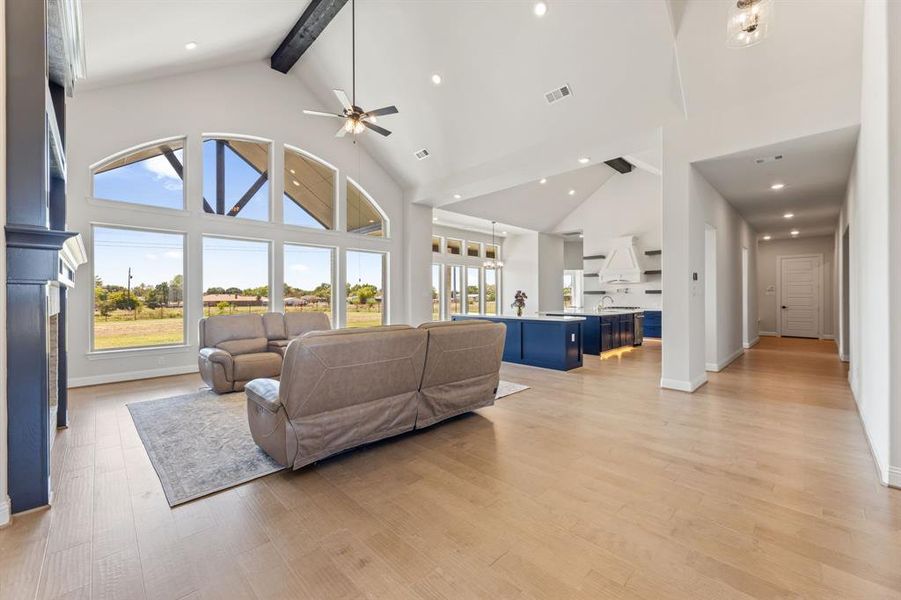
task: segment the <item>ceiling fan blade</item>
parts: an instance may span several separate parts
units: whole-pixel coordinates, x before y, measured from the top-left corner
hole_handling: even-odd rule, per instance
[[[392,105],[367,112],[363,115],[367,117],[390,115],[399,113],[398,109]]]
[[[337,132],[335,136],[337,138],[344,138],[347,133],[346,129],[345,129],[344,125],[342,125]]]
[[[309,110],[303,110],[303,113],[308,115],[328,117],[339,118],[344,118],[344,116],[336,114],[319,111]]]
[[[365,120],[361,121],[364,126],[384,136],[389,136],[392,132],[386,129]]]
[[[339,89],[332,90],[336,96],[339,100],[344,108],[347,110],[352,110],[353,108],[350,100],[347,95],[344,91]]]

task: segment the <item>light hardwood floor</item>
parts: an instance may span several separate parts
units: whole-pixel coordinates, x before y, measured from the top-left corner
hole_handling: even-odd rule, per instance
[[[465,598],[761,598],[872,599],[901,597],[901,492],[879,486],[842,366],[831,342],[765,339],[694,395],[658,390],[660,349],[658,342],[602,360],[590,356],[587,367],[567,374],[504,364],[502,378],[533,386],[475,414],[341,456],[297,472],[285,472],[170,510],[125,406],[126,402],[195,391],[200,378],[185,376],[73,390],[70,429],[59,433],[55,449],[56,506],[21,518],[0,533],[0,598],[35,598]]]

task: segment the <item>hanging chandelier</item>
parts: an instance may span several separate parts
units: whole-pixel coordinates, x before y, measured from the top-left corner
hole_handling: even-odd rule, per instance
[[[500,269],[504,266],[502,261],[497,258],[499,253],[498,246],[495,241],[495,230],[496,222],[492,220],[492,228],[491,245],[495,250],[495,257],[492,259],[488,259],[483,262],[483,267],[487,269]],[[487,255],[487,249],[486,251],[486,257]]]
[[[767,36],[769,23],[772,19],[774,7],[774,0],[734,0],[734,4],[730,9],[727,25],[727,46],[733,48],[740,48],[752,46],[760,42]]]

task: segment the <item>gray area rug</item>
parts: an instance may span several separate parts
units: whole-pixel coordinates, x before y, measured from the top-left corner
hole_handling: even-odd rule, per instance
[[[207,390],[176,397],[132,403],[127,405],[140,437],[160,480],[168,502],[173,507],[284,469],[255,444],[250,433],[246,413],[246,398],[243,392],[221,395]]]
[[[203,390],[195,393],[169,398],[131,403],[127,405],[139,435],[160,480],[169,505],[173,507],[284,469],[255,444],[250,433],[246,413],[246,397],[243,392],[219,395],[209,390]],[[528,386],[501,380],[496,395],[498,399],[526,390]]]

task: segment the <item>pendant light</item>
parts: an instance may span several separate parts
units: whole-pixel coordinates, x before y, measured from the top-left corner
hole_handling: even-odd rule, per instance
[[[733,0],[734,2],[730,9],[727,24],[727,46],[733,48],[742,48],[752,46],[762,41],[767,35],[769,26],[774,10],[774,0]]]
[[[501,269],[503,266],[503,262],[497,259],[498,254],[499,252],[498,247],[495,241],[495,230],[496,222],[492,220],[492,229],[491,244],[495,249],[495,258],[484,260],[483,267],[487,269]],[[486,255],[487,257],[487,250]]]

